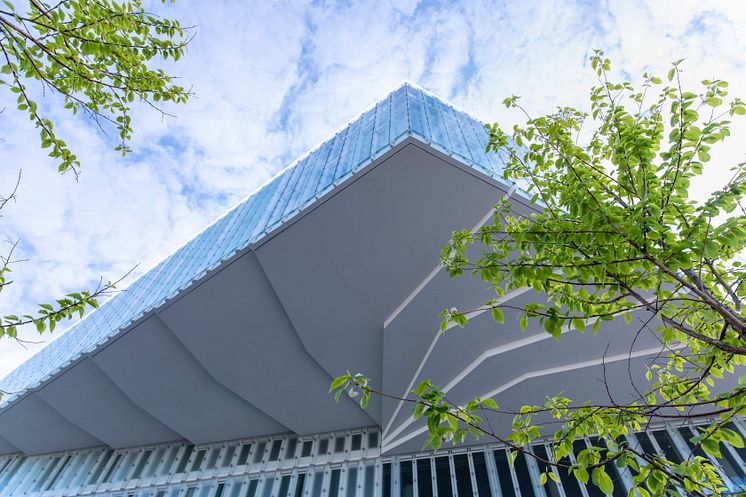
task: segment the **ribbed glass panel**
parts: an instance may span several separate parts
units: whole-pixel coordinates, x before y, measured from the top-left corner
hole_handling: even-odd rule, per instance
[[[441,111],[443,104],[430,95],[423,93],[425,111],[431,134],[432,143],[438,145],[442,148],[448,150],[452,150],[448,134],[446,130]]]
[[[277,208],[284,193],[287,189],[288,183],[294,180],[294,174],[297,174],[299,163],[282,172],[278,179],[280,180],[275,189],[272,196],[265,207],[262,211],[258,221],[252,238],[255,239],[263,235],[264,232],[268,226],[268,221],[269,219]]]
[[[386,147],[390,144],[389,134],[390,132],[391,114],[391,97],[388,97],[377,105],[375,123],[371,151],[371,155],[375,156]]]
[[[315,197],[324,192],[332,186],[335,178],[341,154],[349,132],[350,132],[350,128],[346,128],[335,136],[327,160],[317,186],[316,191],[312,193]]]
[[[266,192],[264,196],[256,199],[255,204],[252,209],[251,215],[249,219],[242,228],[243,232],[240,240],[246,244],[256,241],[265,226],[260,224],[265,212],[270,209],[271,202],[282,183],[282,178],[278,177],[265,187]]]
[[[356,171],[359,166],[369,160],[371,155],[371,150],[373,135],[376,113],[376,107],[364,113],[361,119],[361,127],[352,163],[352,171]]]
[[[267,219],[265,225],[265,229],[271,229],[281,220],[287,205],[295,191],[296,186],[302,181],[306,166],[307,167],[312,156],[307,156],[289,172],[289,178],[275,204],[271,214]]]
[[[413,134],[427,141],[431,141],[431,135],[425,112],[423,97],[423,92],[410,86],[406,86],[407,101],[409,117],[409,125]]]
[[[352,171],[355,152],[357,149],[357,145],[362,127],[362,118],[357,120],[349,127],[347,135],[341,151],[334,178],[334,183],[348,176]]]
[[[407,86],[402,86],[393,93],[391,97],[391,108],[390,131],[390,141],[393,142],[398,139],[409,131],[409,120],[407,104]]]
[[[452,151],[456,154],[464,158],[469,161],[472,161],[472,157],[467,144],[463,133],[458,123],[451,107],[446,105],[441,102],[438,102],[446,129],[451,143]]]
[[[458,111],[453,110],[454,115],[459,126],[466,141],[473,163],[478,169],[487,174],[491,175],[495,172],[489,165],[489,160],[486,154],[485,149],[488,142],[482,139],[475,134],[472,124],[473,119]]]
[[[314,197],[318,189],[319,183],[325,171],[330,153],[335,140],[333,139],[324,143],[320,149],[315,152],[313,162],[310,166],[307,176],[305,185],[301,188],[296,188],[300,193],[294,196],[286,209],[284,217],[292,214]]]

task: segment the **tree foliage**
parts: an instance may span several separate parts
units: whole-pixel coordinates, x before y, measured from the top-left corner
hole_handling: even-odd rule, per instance
[[[599,50],[590,60],[600,82],[590,92],[590,114],[567,106],[549,115],[533,118],[519,105],[517,96],[503,102],[526,116],[526,124],[506,133],[496,124],[490,125],[489,151],[506,153],[505,178],[527,186],[538,209],[527,217],[517,214],[507,199],[496,204],[493,220],[476,232],[456,231],[442,253],[442,263],[452,276],[470,273],[487,282],[500,295],[513,289],[531,287],[545,299],[521,306],[517,323],[505,323],[504,305],[498,298],[470,311],[444,310],[443,331],[453,322],[464,327],[472,314],[489,309],[498,325],[525,329],[532,320],[558,341],[566,331],[603,333],[606,321],[625,319],[629,333],[638,333],[629,313],[643,312],[646,327],[654,326],[666,361],[648,365],[649,386],[634,402],[601,404],[550,392],[543,405],[525,405],[513,414],[511,433],[495,433],[484,417],[502,412],[493,399],[474,398],[462,406],[453,405],[439,387],[425,380],[405,399],[413,405],[413,418],[426,417],[431,448],[486,435],[509,446],[513,459],[520,451],[538,459],[543,484],[563,471],[611,496],[614,485],[607,466],[627,467],[632,475],[631,496],[716,495],[728,493],[725,477],[709,459],[695,454],[701,449],[714,458],[721,458],[722,443],[742,448],[745,442],[727,423],[746,412],[746,320],[743,309],[746,269],[741,258],[746,241],[746,163],[735,165],[726,184],[699,203],[692,199],[692,181],[709,171],[712,147],[728,138],[732,118],[746,113],[742,100],[728,97],[728,84],[722,80],[702,81],[702,87],[692,92],[681,87],[681,61],[674,63],[665,80],[645,73],[640,90],[628,82],[610,81],[610,62]],[[706,420],[693,440],[694,455],[679,462],[642,451],[625,437],[663,420],[696,420]],[[334,389],[361,388],[366,396],[377,393],[364,376],[347,373],[333,382]],[[529,450],[531,443],[548,435],[552,460],[539,458]],[[577,453],[572,442],[584,436],[597,441]],[[547,413],[559,424],[548,429],[536,420]],[[737,386],[728,388],[723,382],[740,374]],[[474,245],[480,249],[477,259],[468,257]]]
[[[0,85],[5,86],[15,95],[17,109],[24,112],[40,131],[41,147],[50,149],[49,155],[59,161],[59,171],[71,170],[76,174],[81,163],[54,130],[52,122],[41,113],[26,84],[31,81],[41,82],[44,89],[62,96],[66,107],[73,113],[84,111],[99,122],[105,121],[117,128],[121,142],[116,148],[124,153],[128,150],[127,142],[132,136],[130,109],[135,100],[151,104],[164,101],[185,102],[189,92],[178,85],[161,69],[152,67],[147,63],[155,58],[179,60],[186,48],[185,33],[179,22],[144,12],[141,0],[122,2],[107,0],[63,0],[52,4],[29,0],[27,9],[21,9],[8,0],[3,0],[6,8],[0,8]]]
[[[184,103],[190,95],[189,91],[175,83],[174,79],[152,63],[156,60],[178,59],[184,54],[188,42],[186,30],[176,21],[146,12],[140,0],[121,2],[110,0],[62,0],[50,3],[37,0],[18,2],[3,0],[0,4],[0,88],[18,110],[26,115],[39,131],[41,147],[49,150],[49,156],[56,160],[59,173],[72,172],[77,179],[80,169],[80,161],[54,127],[35,98],[40,91],[61,97],[71,114],[82,112],[94,120],[102,130],[116,129],[120,140],[115,149],[125,153],[129,151],[128,142],[132,136],[131,108],[134,103],[142,102],[164,112],[156,106],[163,102]],[[53,330],[59,321],[82,315],[86,309],[98,307],[98,298],[114,290],[114,283],[101,283],[95,290],[70,293],[58,299],[52,304],[41,304],[36,313],[4,313],[0,318],[0,335],[16,338],[19,326],[32,325],[39,331]],[[11,268],[17,261],[12,257],[17,243],[2,258],[0,270],[0,292],[13,282],[10,278]],[[12,192],[0,198],[0,210],[14,199],[18,186],[17,182]]]

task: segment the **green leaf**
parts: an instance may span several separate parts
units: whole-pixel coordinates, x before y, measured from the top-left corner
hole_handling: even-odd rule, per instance
[[[701,446],[704,451],[708,454],[714,457],[718,458],[722,457],[719,446],[719,442],[716,441],[711,438],[708,438],[701,441]]]
[[[562,326],[560,320],[554,315],[544,320],[544,328],[555,340],[559,340],[561,336],[562,332]]]
[[[722,436],[724,441],[736,448],[744,448],[744,442],[741,436],[736,432],[730,429],[722,427],[718,431]]]
[[[500,324],[504,324],[505,320],[505,316],[503,310],[500,308],[496,307],[492,307],[491,311],[493,320],[497,323]]]
[[[585,329],[585,320],[580,318],[573,318],[571,321],[573,328],[581,333],[584,333]]]
[[[584,467],[577,467],[573,469],[573,473],[576,479],[582,483],[587,484],[589,480],[589,475],[587,471]]]
[[[609,495],[613,494],[614,485],[612,480],[606,472],[603,466],[592,469],[592,481],[604,494]]]
[[[349,375],[345,375],[335,378],[331,383],[329,389],[329,393],[330,393],[345,384],[349,379]]]
[[[519,324],[521,331],[521,332],[525,332],[528,322],[528,317],[526,313],[522,314],[519,320]]]

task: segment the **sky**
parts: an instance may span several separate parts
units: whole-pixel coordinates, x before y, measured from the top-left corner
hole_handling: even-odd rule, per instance
[[[645,71],[664,76],[673,61],[684,57],[684,83],[695,86],[702,79],[722,78],[730,81],[732,92],[746,98],[746,4],[740,1],[574,1],[568,0],[487,2],[477,1],[322,2],[246,1],[226,2],[177,0],[174,4],[146,3],[149,9],[195,27],[186,57],[167,69],[196,94],[186,105],[168,109],[176,115],[166,119],[146,106],[135,108],[133,152],[123,157],[113,150],[114,139],[83,116],[70,116],[51,95],[43,99],[42,107],[83,163],[80,178],[55,173],[56,165],[39,148],[37,131],[15,107],[9,92],[0,92],[0,164],[0,189],[7,194],[21,169],[22,179],[15,202],[4,207],[0,221],[0,242],[19,242],[16,257],[28,260],[14,265],[13,282],[0,294],[0,314],[27,312],[65,293],[94,288],[100,280],[116,280],[135,268],[122,287],[198,233],[201,229],[405,79],[419,85],[481,119],[509,127],[521,117],[499,105],[504,97],[516,94],[535,116],[566,105],[587,109],[589,88],[597,82],[588,60],[594,48],[603,49],[612,60],[615,76],[639,83]],[[694,188],[704,197],[724,179],[729,167],[745,159],[746,126],[736,123],[732,140],[713,153],[713,168]],[[26,345],[0,339],[0,377],[4,375],[65,330],[58,329],[51,335],[22,330]]]

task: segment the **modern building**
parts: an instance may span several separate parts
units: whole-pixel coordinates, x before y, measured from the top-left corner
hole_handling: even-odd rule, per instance
[[[500,154],[485,154],[487,135],[482,123],[415,86],[403,84],[285,170],[0,382],[4,394],[0,411],[0,496],[235,497],[597,497],[600,493],[561,475],[561,483],[539,487],[536,461],[520,457],[511,468],[504,449],[487,441],[432,453],[421,451],[426,428],[411,419],[408,405],[374,397],[366,411],[345,395],[337,405],[327,391],[332,378],[349,370],[365,372],[381,390],[402,396],[420,379],[431,378],[457,403],[474,395],[494,397],[503,408],[541,400],[545,393],[563,390],[576,399],[606,398],[601,378],[603,361],[612,389],[624,396],[630,389],[628,370],[642,372],[644,363],[661,351],[653,335],[625,333],[625,323],[612,322],[597,337],[568,334],[556,343],[538,327],[521,334],[510,312],[501,328],[487,314],[474,318],[467,329],[439,333],[439,311],[447,307],[472,308],[492,295],[478,278],[449,278],[439,266],[439,251],[454,229],[478,227],[488,219],[495,201],[509,196],[517,212],[537,210],[521,188],[502,179]],[[692,426],[664,426],[630,439],[646,450],[687,458]],[[732,487],[745,476],[746,452],[728,447],[718,465]],[[541,297],[528,289],[510,292],[504,298],[518,305]],[[618,496],[624,496],[629,474],[616,474]],[[495,430],[505,430],[510,419],[491,419]],[[540,443],[532,449],[544,455],[548,449]],[[734,424],[746,436],[746,424]]]

